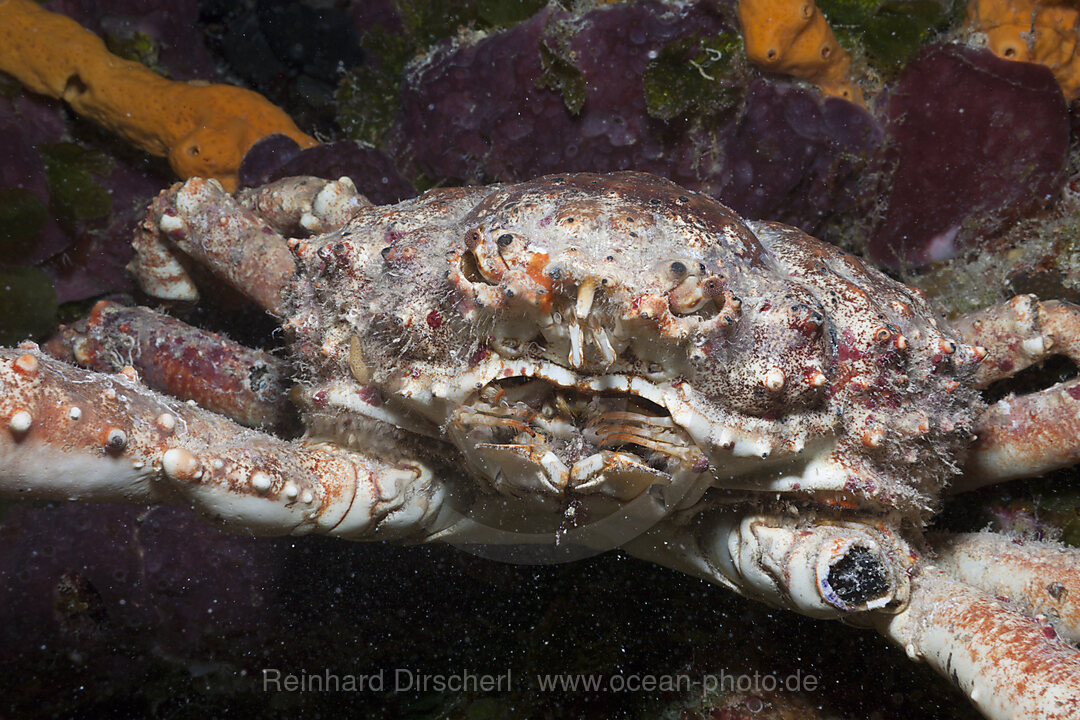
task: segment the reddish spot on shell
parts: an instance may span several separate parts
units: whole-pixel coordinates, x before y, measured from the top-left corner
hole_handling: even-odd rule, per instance
[[[1042,632],[1045,637],[1052,640],[1057,638],[1057,634],[1053,627],[1046,626],[1042,628]]]
[[[434,329],[441,327],[443,320],[440,313],[433,309],[426,317],[426,321],[429,326]]]
[[[470,358],[470,366],[475,366],[489,356],[489,349],[485,346],[479,346],[475,351]]]
[[[849,330],[845,330],[842,334],[838,349],[838,358],[840,362],[865,359],[868,355],[865,351],[861,350],[856,346],[854,337]]]
[[[536,253],[530,259],[526,268],[526,274],[534,283],[545,290],[538,303],[538,311],[545,313],[550,312],[554,298],[553,287],[554,281],[544,272],[549,262],[549,256],[545,253]]]
[[[1007,358],[1002,358],[997,364],[998,369],[1004,372],[1009,372],[1013,370],[1014,364],[1012,360]]]
[[[373,386],[369,385],[363,387],[358,390],[359,397],[365,402],[376,407],[381,405],[383,401],[379,390]]]
[[[312,402],[317,406],[321,407],[326,405],[328,401],[327,393],[324,391],[317,391],[312,397]]]
[[[840,343],[838,350],[838,359],[842,362],[856,360],[861,360],[866,358],[867,354],[853,345],[845,343]]]
[[[1080,400],[1080,386],[1074,386],[1067,389],[1066,392],[1069,396],[1075,400]]]

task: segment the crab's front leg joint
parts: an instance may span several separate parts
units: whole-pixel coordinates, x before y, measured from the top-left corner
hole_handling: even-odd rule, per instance
[[[1045,359],[1054,343],[1053,339],[1044,334],[1040,321],[1040,303],[1034,295],[1020,295],[1005,303],[989,307],[957,318],[951,324],[965,342],[984,349],[986,357],[975,370],[974,382],[979,387],[984,387],[997,380],[1009,377],[1029,366]]]
[[[444,489],[424,464],[411,461],[387,462],[328,445],[281,442],[269,437],[267,443],[208,447],[199,452],[175,447],[162,454],[163,473],[200,513],[229,530],[259,534],[329,534],[353,540],[421,539],[427,532],[443,507]]]
[[[242,206],[258,214],[278,232],[287,237],[300,237],[306,234],[324,234],[340,228],[350,218],[361,210],[373,204],[360,194],[350,178],[344,177],[331,181],[308,176],[286,178],[255,188],[239,191],[237,198]]]

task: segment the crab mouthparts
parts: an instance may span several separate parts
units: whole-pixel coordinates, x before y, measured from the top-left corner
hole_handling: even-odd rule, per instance
[[[448,430],[476,473],[489,482],[493,490],[511,496],[599,493],[623,500],[633,499],[653,485],[670,485],[675,474],[705,468],[704,455],[688,434],[674,422],[664,407],[634,394],[598,393],[562,387],[544,379],[516,377],[494,381],[481,389],[472,402],[460,407],[451,419]]]

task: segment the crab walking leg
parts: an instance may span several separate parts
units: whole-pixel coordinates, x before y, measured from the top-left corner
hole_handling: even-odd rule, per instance
[[[184,400],[192,400],[202,407],[222,414],[249,427],[284,427],[292,409],[287,402],[289,382],[284,362],[266,352],[249,348],[215,333],[193,327],[179,320],[144,307],[126,307],[102,300],[94,306],[82,329],[69,328],[64,331],[60,344],[66,352],[58,354],[52,340],[45,349],[57,357],[70,358],[87,368],[103,372],[119,372],[126,366],[134,367],[142,381],[154,389]]]
[[[1009,377],[1026,368],[1055,355],[1065,355],[1080,365],[1080,307],[1071,303],[1058,301],[1041,302],[1033,295],[1020,295],[1003,304],[992,306],[956,319],[951,325],[966,343],[981,346],[986,350],[986,358],[976,369],[974,380],[979,387],[984,387],[997,380]]]
[[[1072,465],[1080,461],[1080,448],[1075,441],[1080,435],[1080,379],[1068,381],[1047,389],[1025,395],[1008,397],[989,407],[978,420],[975,427],[976,441],[970,450],[963,474],[956,479],[949,488],[951,492],[960,492],[1011,479],[1033,476]]]
[[[323,234],[340,228],[345,222],[362,209],[373,206],[371,202],[358,193],[352,180],[346,176],[334,181],[309,176],[286,178],[255,188],[241,190],[236,196],[240,205],[254,212],[278,232],[287,237],[299,237],[309,234]]]
[[[295,265],[285,239],[254,213],[242,207],[216,180],[194,178],[163,192],[153,204],[143,232],[138,233],[134,244],[137,255],[130,266],[144,290],[153,295],[158,284],[168,285],[159,279],[147,283],[144,273],[172,278],[163,268],[171,268],[170,261],[180,264],[170,253],[169,244],[173,245],[194,261],[211,269],[213,273],[265,310],[275,315],[281,316],[281,292],[295,272]],[[156,226],[161,235],[155,238],[151,231]]]
[[[335,447],[299,441],[290,442],[243,427],[206,410],[155,393],[124,374],[108,375],[72,367],[43,355],[32,347],[0,350],[0,497],[146,503],[187,503],[210,520],[231,531],[273,535],[323,533],[354,539],[405,539],[426,536],[443,507],[444,489],[423,464],[408,460],[386,461]]]
[[[925,659],[938,673],[950,679],[965,693],[988,720],[1074,720],[1080,716],[1080,652],[1060,639],[1035,620],[1013,611],[1006,604],[975,588],[953,579],[939,569],[927,567],[915,578],[911,601],[903,611],[895,615],[877,614],[874,621],[882,633],[906,649],[909,657]]]
[[[1080,434],[1080,380],[1073,380],[1030,394],[1006,398],[987,409],[976,425],[977,440],[970,452],[964,475],[953,484],[952,491],[960,492],[1005,480],[1036,475],[1080,462],[1080,450],[1074,441]],[[981,344],[987,350],[987,357],[976,369],[975,384],[982,386],[1014,374],[1053,355],[1065,355],[1080,365],[1080,307],[1066,302],[1039,302],[1033,295],[1022,295],[1002,304],[962,317],[953,324],[965,342]]]
[[[936,554],[937,564],[951,575],[996,597],[1007,597],[1011,603],[1027,615],[1034,616],[1042,615],[1064,637],[1072,642],[1080,642],[1080,552],[1055,543],[1034,541],[1021,541],[995,533],[938,533],[927,536]]]

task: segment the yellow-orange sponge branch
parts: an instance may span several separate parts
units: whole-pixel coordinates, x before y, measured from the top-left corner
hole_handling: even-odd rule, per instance
[[[1045,65],[1053,72],[1067,100],[1071,101],[1080,96],[1080,13],[1073,3],[1038,0],[970,0],[967,9],[968,28],[986,35],[989,49],[1000,57],[1011,60],[1032,62]]]
[[[249,148],[261,138],[279,132],[308,148],[318,142],[299,130],[287,114],[255,92],[228,85],[171,81],[143,66],[109,53],[101,39],[68,17],[45,10],[31,0],[0,0],[0,70],[14,77],[32,91],[64,100],[75,110],[151,154],[165,157],[180,177],[216,177],[228,190],[236,189],[238,165]]]
[[[827,94],[843,97],[857,103],[863,103],[861,91],[849,78],[850,56],[839,44],[825,17],[812,0],[738,0],[737,14],[744,39],[747,56],[751,62],[769,71],[794,76],[816,84]]]

